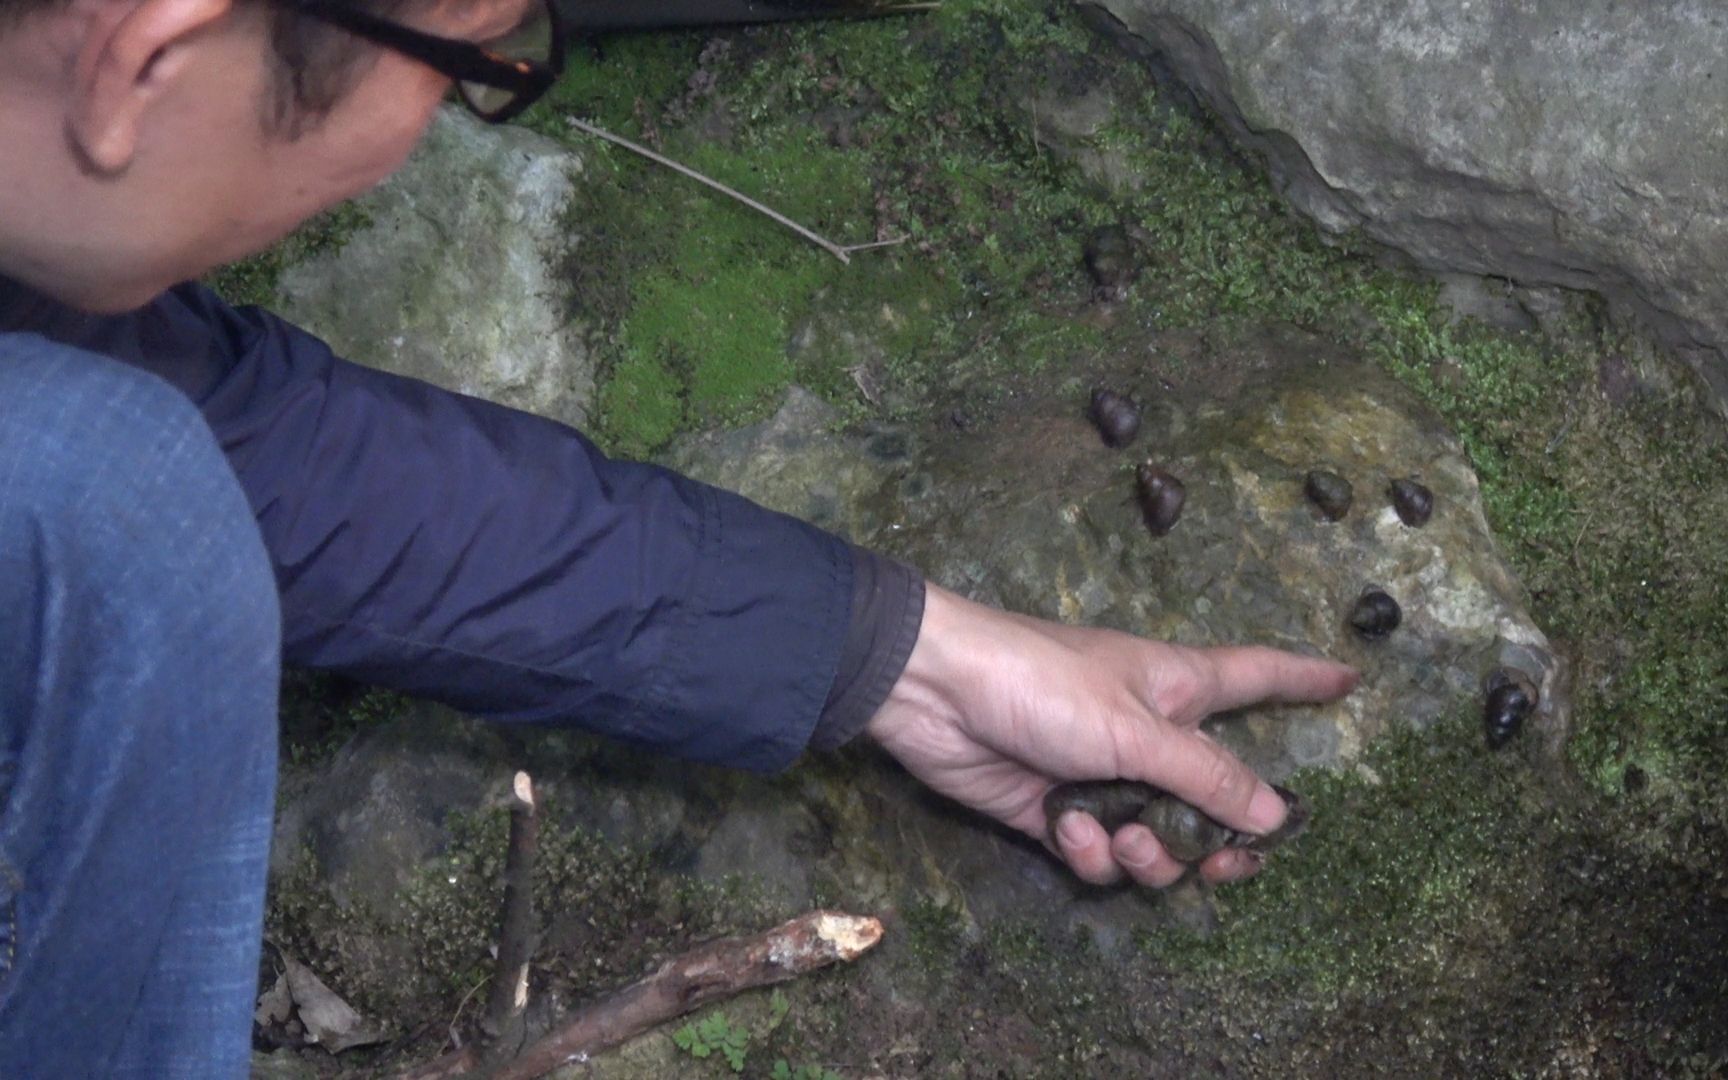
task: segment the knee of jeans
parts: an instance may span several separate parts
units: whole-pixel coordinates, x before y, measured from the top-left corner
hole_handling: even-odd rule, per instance
[[[0,369],[0,550],[35,552],[25,589],[56,586],[101,599],[105,614],[125,619],[134,612],[170,629],[214,622],[212,639],[249,656],[279,650],[280,618],[273,574],[248,500],[201,413],[179,391],[154,376],[92,354],[50,347]],[[0,579],[0,595],[12,583]]]

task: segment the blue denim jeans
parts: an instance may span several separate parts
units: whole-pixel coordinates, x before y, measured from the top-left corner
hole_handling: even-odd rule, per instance
[[[274,792],[280,620],[271,570],[245,497],[201,416],[183,396],[152,376],[26,335],[0,335],[0,1077],[241,1077],[246,1075]]]

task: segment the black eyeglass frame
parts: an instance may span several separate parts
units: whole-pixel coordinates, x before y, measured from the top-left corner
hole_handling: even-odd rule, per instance
[[[465,105],[484,122],[498,124],[514,118],[538,101],[562,74],[565,62],[565,46],[562,20],[554,0],[540,0],[551,23],[551,48],[547,62],[504,59],[478,44],[419,31],[360,10],[340,0],[274,0],[284,8],[328,24],[409,57],[456,81]],[[464,82],[512,92],[511,101],[496,110],[483,110],[460,88]]]

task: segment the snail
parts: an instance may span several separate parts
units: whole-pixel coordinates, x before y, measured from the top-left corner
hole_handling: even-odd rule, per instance
[[[1185,501],[1186,493],[1184,484],[1171,473],[1147,461],[1138,466],[1136,472],[1136,494],[1146,525],[1154,536],[1165,536],[1179,520]]]
[[[1128,287],[1139,273],[1134,242],[1128,231],[1120,225],[1106,225],[1095,229],[1088,237],[1083,247],[1083,258],[1088,272],[1095,284],[1094,295],[1101,300],[1119,300],[1125,297]]]
[[[1047,791],[1043,802],[1052,844],[1056,844],[1055,831],[1057,819],[1068,810],[1077,809],[1091,815],[1110,833],[1135,820],[1147,826],[1174,859],[1192,863],[1228,846],[1264,853],[1302,832],[1310,816],[1307,804],[1295,793],[1282,787],[1274,788],[1289,806],[1284,825],[1265,836],[1242,832],[1224,826],[1190,804],[1148,783],[1120,779],[1061,783]]]
[[[1103,438],[1106,445],[1113,448],[1121,448],[1132,442],[1137,435],[1140,427],[1140,409],[1131,398],[1101,387],[1094,390],[1090,402],[1089,416]]]
[[[1397,515],[1406,526],[1414,528],[1424,526],[1431,516],[1433,508],[1433,492],[1427,487],[1412,478],[1400,478],[1390,484],[1389,493]]]
[[[1489,749],[1499,749],[1520,731],[1524,720],[1534,709],[1540,698],[1539,691],[1532,679],[1523,672],[1513,668],[1500,668],[1490,675],[1485,686],[1487,693],[1483,715],[1486,740]]]
[[[1368,586],[1357,600],[1349,616],[1349,623],[1363,639],[1370,641],[1378,640],[1385,637],[1398,627],[1401,621],[1401,609],[1395,600],[1384,591],[1374,586]]]
[[[1303,492],[1314,505],[1320,515],[1327,520],[1335,522],[1341,520],[1351,507],[1353,499],[1353,487],[1347,480],[1335,473],[1323,470],[1313,470],[1307,474]]]

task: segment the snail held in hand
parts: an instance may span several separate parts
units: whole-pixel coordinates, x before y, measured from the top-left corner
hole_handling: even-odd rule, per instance
[[[1306,475],[1304,492],[1319,514],[1327,520],[1335,522],[1340,520],[1348,513],[1353,501],[1353,489],[1349,481],[1335,473],[1324,470],[1313,470]]]
[[[1402,478],[1393,481],[1389,488],[1389,494],[1398,517],[1407,527],[1418,528],[1426,524],[1432,514],[1434,497],[1432,490],[1412,478]]]
[[[1512,668],[1501,668],[1492,673],[1486,682],[1486,696],[1483,713],[1486,742],[1490,749],[1499,749],[1520,731],[1524,721],[1540,701],[1540,693],[1533,680],[1523,672]]]
[[[1134,821],[1145,824],[1174,859],[1190,864],[1228,846],[1264,853],[1302,832],[1309,818],[1308,805],[1295,793],[1282,787],[1274,788],[1289,806],[1284,825],[1265,836],[1243,832],[1224,826],[1190,804],[1148,783],[1120,779],[1061,783],[1048,791],[1043,802],[1052,844],[1056,844],[1056,822],[1067,810],[1080,810],[1094,817],[1108,833]]]
[[[1139,432],[1141,419],[1140,409],[1132,399],[1101,387],[1094,390],[1090,401],[1089,416],[1101,435],[1106,445],[1112,448],[1121,448],[1132,442]]]

